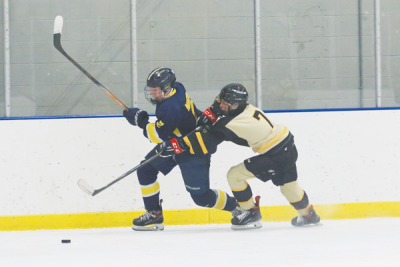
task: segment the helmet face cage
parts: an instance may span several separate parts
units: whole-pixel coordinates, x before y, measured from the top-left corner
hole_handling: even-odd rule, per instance
[[[156,100],[152,94],[151,93],[151,88],[159,87],[161,89],[163,98],[165,98],[164,94],[174,88],[174,84],[176,79],[175,74],[173,70],[168,68],[156,68],[156,69],[152,71],[149,75],[147,79],[147,84],[144,89],[145,97],[148,101],[154,105],[155,105],[162,101]]]
[[[150,102],[153,105],[155,105],[159,103],[159,101],[157,101],[154,97],[151,92],[151,88],[149,86],[145,86],[144,88],[144,92],[146,100]]]

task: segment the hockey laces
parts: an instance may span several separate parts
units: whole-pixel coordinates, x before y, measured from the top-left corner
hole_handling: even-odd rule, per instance
[[[143,221],[144,221],[152,217],[154,217],[154,215],[149,212],[144,213],[141,217],[140,215],[140,220]]]
[[[299,215],[297,218],[297,223],[302,223],[304,221],[304,217]]]
[[[231,212],[234,218],[235,217],[236,217],[244,212],[244,210],[239,207],[237,207]]]
[[[241,221],[245,218],[250,214],[250,211],[248,210],[243,210],[243,212],[236,217],[240,220],[238,221]]]

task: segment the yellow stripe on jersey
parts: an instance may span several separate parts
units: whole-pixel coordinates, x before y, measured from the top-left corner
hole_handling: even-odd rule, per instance
[[[192,102],[190,98],[187,93],[185,95],[186,99],[185,106],[188,111],[190,111],[191,106],[191,102]]]
[[[191,108],[194,118],[195,116],[195,118],[197,122],[197,117],[195,113],[194,104],[192,100],[191,102]]]
[[[236,192],[243,191],[248,187],[248,183],[246,182],[245,181],[245,186],[244,187],[239,189],[235,189],[231,188],[231,190]]]
[[[196,132],[196,134],[199,144],[201,147],[204,154],[207,154],[208,152],[208,151],[205,145],[200,132]]]
[[[181,137],[182,135],[177,127],[173,132],[176,136]]]
[[[186,135],[183,139],[185,143],[189,146],[190,150],[191,155],[192,154],[195,154],[191,144],[187,136]]]
[[[226,193],[220,190],[214,190],[214,191],[217,195],[216,203],[213,208],[222,210],[225,206],[227,201]]]
[[[158,133],[156,131],[155,127],[155,123],[148,123],[146,127],[147,132],[147,136],[149,140],[153,143],[162,143],[163,141],[163,140],[159,138]]]
[[[238,202],[239,205],[243,205],[249,203],[254,203],[253,200],[253,198],[251,198],[247,201],[243,202]]]
[[[283,136],[287,135],[288,131],[288,129],[286,126],[283,131],[276,137],[274,138],[269,142],[258,149],[257,152],[260,153],[264,150],[269,148],[276,144]]]
[[[160,186],[157,180],[155,183],[148,185],[141,185],[141,190],[143,198],[144,197],[148,197],[152,196],[156,194],[160,191]]]
[[[176,93],[176,89],[172,89],[174,90],[165,98],[169,98],[170,97]]]

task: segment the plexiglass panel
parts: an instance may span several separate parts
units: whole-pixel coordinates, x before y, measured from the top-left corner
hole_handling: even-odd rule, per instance
[[[127,106],[133,106],[131,55],[131,0],[35,0],[14,0],[10,3],[11,99],[11,116],[100,115],[121,114],[122,108],[118,105],[53,47],[53,24],[55,16],[60,15],[64,18],[62,41],[64,50]],[[376,107],[375,84],[376,80],[375,61],[374,1],[323,0],[319,1],[290,0],[286,1],[262,0],[260,9],[261,19],[261,39],[262,109],[269,110],[356,108]],[[170,67],[176,72],[177,80],[185,85],[189,95],[201,110],[209,106],[222,87],[231,82],[242,83],[249,90],[251,103],[256,104],[255,31],[254,0],[156,0],[152,1],[136,0],[138,107],[154,113],[154,107],[145,100],[143,92],[147,75],[156,67]],[[400,1],[381,1],[382,83],[382,107],[400,107]],[[0,116],[5,116],[4,67],[4,52],[0,56]],[[3,28],[3,7],[1,2],[1,27]],[[4,34],[1,30],[0,39],[4,39]],[[0,48],[4,51],[4,40]]]

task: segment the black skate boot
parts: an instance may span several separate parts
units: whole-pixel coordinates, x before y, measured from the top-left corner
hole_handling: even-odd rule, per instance
[[[232,212],[231,210],[232,217],[236,217],[245,211],[243,210],[238,204]]]
[[[314,210],[312,205],[311,205],[309,213],[309,215],[304,216],[300,216],[300,215],[292,219],[291,223],[293,226],[300,227],[312,224],[319,225],[320,225],[320,216],[316,214],[315,210]]]
[[[146,211],[144,214],[137,218],[133,220],[133,224],[132,229],[138,231],[160,231],[164,229],[163,222],[164,220],[162,212],[162,208],[161,206],[162,200],[160,200],[160,210]]]
[[[259,207],[259,202],[260,196],[258,196],[254,199],[256,199],[255,207],[249,210],[244,210],[239,207],[237,207],[231,212],[234,217],[231,221],[232,224],[231,229],[236,230],[244,230],[261,228],[262,226],[261,219],[261,215]]]

